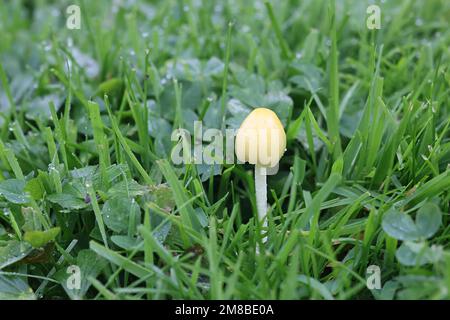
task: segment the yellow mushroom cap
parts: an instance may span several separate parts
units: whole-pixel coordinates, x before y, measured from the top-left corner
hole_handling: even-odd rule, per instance
[[[286,146],[286,135],[282,124],[277,116],[272,110],[265,108],[256,108],[248,115],[242,123],[237,133],[235,143],[235,152],[239,161],[246,162],[263,167],[273,167],[277,165],[285,150]]]

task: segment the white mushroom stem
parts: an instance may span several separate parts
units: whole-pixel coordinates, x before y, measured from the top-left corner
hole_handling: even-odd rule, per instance
[[[236,136],[235,145],[235,152],[238,160],[244,163],[246,162],[255,165],[255,190],[256,196],[258,221],[264,229],[267,225],[267,165],[272,167],[278,164],[286,148],[286,136],[283,125],[278,117],[272,110],[265,108],[256,108],[245,118],[240,127]],[[262,237],[262,243],[266,242],[268,236]],[[259,253],[258,245],[255,250]]]
[[[258,218],[261,223],[262,221],[262,225],[265,226],[267,225],[266,214],[267,216],[267,179],[266,168],[255,164],[255,187]]]

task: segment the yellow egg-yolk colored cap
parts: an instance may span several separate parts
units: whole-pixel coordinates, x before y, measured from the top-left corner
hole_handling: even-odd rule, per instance
[[[239,161],[246,162],[263,167],[274,167],[279,161],[285,151],[286,145],[286,135],[282,124],[277,116],[272,110],[265,108],[256,108],[248,115],[242,123],[237,133],[235,143],[235,152]]]

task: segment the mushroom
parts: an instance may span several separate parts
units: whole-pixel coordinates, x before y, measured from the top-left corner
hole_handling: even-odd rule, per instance
[[[235,150],[236,155],[239,161],[246,162],[255,165],[255,188],[258,217],[259,221],[266,225],[265,219],[267,214],[267,169],[275,167],[278,163],[284,152],[286,147],[286,135],[282,124],[277,116],[272,110],[265,108],[256,108],[248,115],[242,123],[236,135]]]

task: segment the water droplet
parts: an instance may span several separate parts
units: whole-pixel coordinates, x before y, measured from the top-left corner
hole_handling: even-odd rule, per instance
[[[297,52],[295,56],[297,60],[298,59],[301,59],[302,57],[302,53],[301,52]]]

